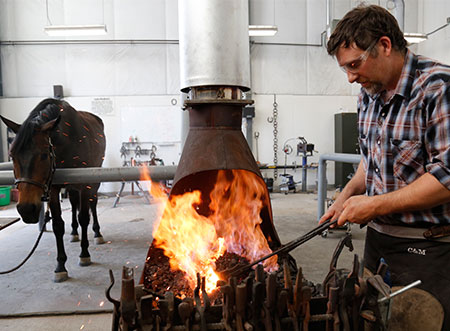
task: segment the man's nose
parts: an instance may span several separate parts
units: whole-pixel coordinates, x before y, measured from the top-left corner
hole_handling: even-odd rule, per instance
[[[356,73],[352,73],[347,71],[347,75],[349,83],[352,83],[356,81],[358,77],[358,74]]]

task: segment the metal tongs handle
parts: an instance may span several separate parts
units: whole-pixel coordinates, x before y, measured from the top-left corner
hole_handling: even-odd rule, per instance
[[[304,235],[288,243],[279,249],[272,253],[271,254],[271,255],[267,257],[262,259],[263,260],[264,260],[269,257],[279,253],[288,252],[316,236],[319,235],[333,225],[337,223],[337,219],[331,221],[331,219],[329,219],[324,222]]]
[[[249,264],[236,269],[230,272],[230,276],[238,275],[244,271],[265,260],[275,255],[282,253],[286,253],[290,251],[316,236],[320,234],[331,226],[337,223],[337,219],[333,220],[329,219],[324,222],[304,235],[294,240],[293,240],[277,250]]]

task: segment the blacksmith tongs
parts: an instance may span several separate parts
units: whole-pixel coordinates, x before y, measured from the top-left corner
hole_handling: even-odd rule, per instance
[[[275,251],[247,265],[237,265],[233,267],[215,272],[223,279],[227,279],[230,277],[237,276],[244,272],[255,265],[275,255],[282,253],[286,253],[290,251],[313,238],[329,228],[333,225],[337,223],[337,219],[334,220],[328,219],[312,230],[298,238],[293,240]]]

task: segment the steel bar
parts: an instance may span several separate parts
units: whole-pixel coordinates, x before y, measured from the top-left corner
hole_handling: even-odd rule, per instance
[[[307,190],[307,156],[305,155],[303,156],[302,157],[302,192],[306,192]]]
[[[64,45],[68,44],[83,45],[101,45],[108,44],[112,45],[125,44],[133,45],[148,44],[160,44],[164,45],[169,44],[179,44],[179,40],[173,39],[132,39],[98,40],[100,39],[92,40],[73,40],[75,39],[67,40],[63,40],[14,40],[0,41],[0,46],[14,46],[21,45],[19,46],[40,45]]]
[[[319,159],[318,178],[318,218],[319,220],[324,213],[325,207],[325,202],[327,189],[326,170],[326,161],[334,161],[347,163],[358,164],[361,159],[361,155],[357,154],[335,153],[333,154],[325,154],[321,155]]]
[[[264,170],[283,169],[304,169],[302,168],[309,169],[313,169],[318,168],[318,166],[314,164],[312,164],[304,166],[300,164],[294,164],[292,165],[276,165],[278,166],[272,165],[260,165],[259,168],[260,170]]]
[[[154,181],[173,179],[176,171],[176,166],[151,166],[149,167],[127,167],[107,168],[103,167],[93,168],[76,168],[56,169],[53,180],[53,184],[75,184],[90,183],[113,182],[133,181],[142,180],[149,178]],[[14,184],[14,178],[13,171],[10,170],[6,171],[0,171],[0,185],[10,185]]]
[[[394,292],[393,292],[389,294],[391,295],[383,297],[379,299],[378,298],[378,303],[381,303],[387,300],[391,299],[396,296],[412,288],[421,284],[422,283],[421,280],[418,280],[406,286]]]
[[[4,162],[0,163],[0,171],[3,170],[12,170],[13,168],[13,162],[11,161],[9,162]]]

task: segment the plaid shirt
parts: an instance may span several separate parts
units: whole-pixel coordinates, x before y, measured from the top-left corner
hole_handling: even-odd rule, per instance
[[[366,172],[366,187],[368,196],[378,195],[397,190],[409,184],[427,172],[435,176],[441,184],[450,189],[450,66],[443,65],[421,56],[417,56],[408,50],[400,79],[392,97],[385,104],[382,97],[384,92],[370,96],[362,87],[358,102],[358,118],[359,142]],[[417,226],[423,222],[438,224],[450,224],[450,202],[430,209],[391,215],[377,218],[382,222],[390,224],[406,223]]]

